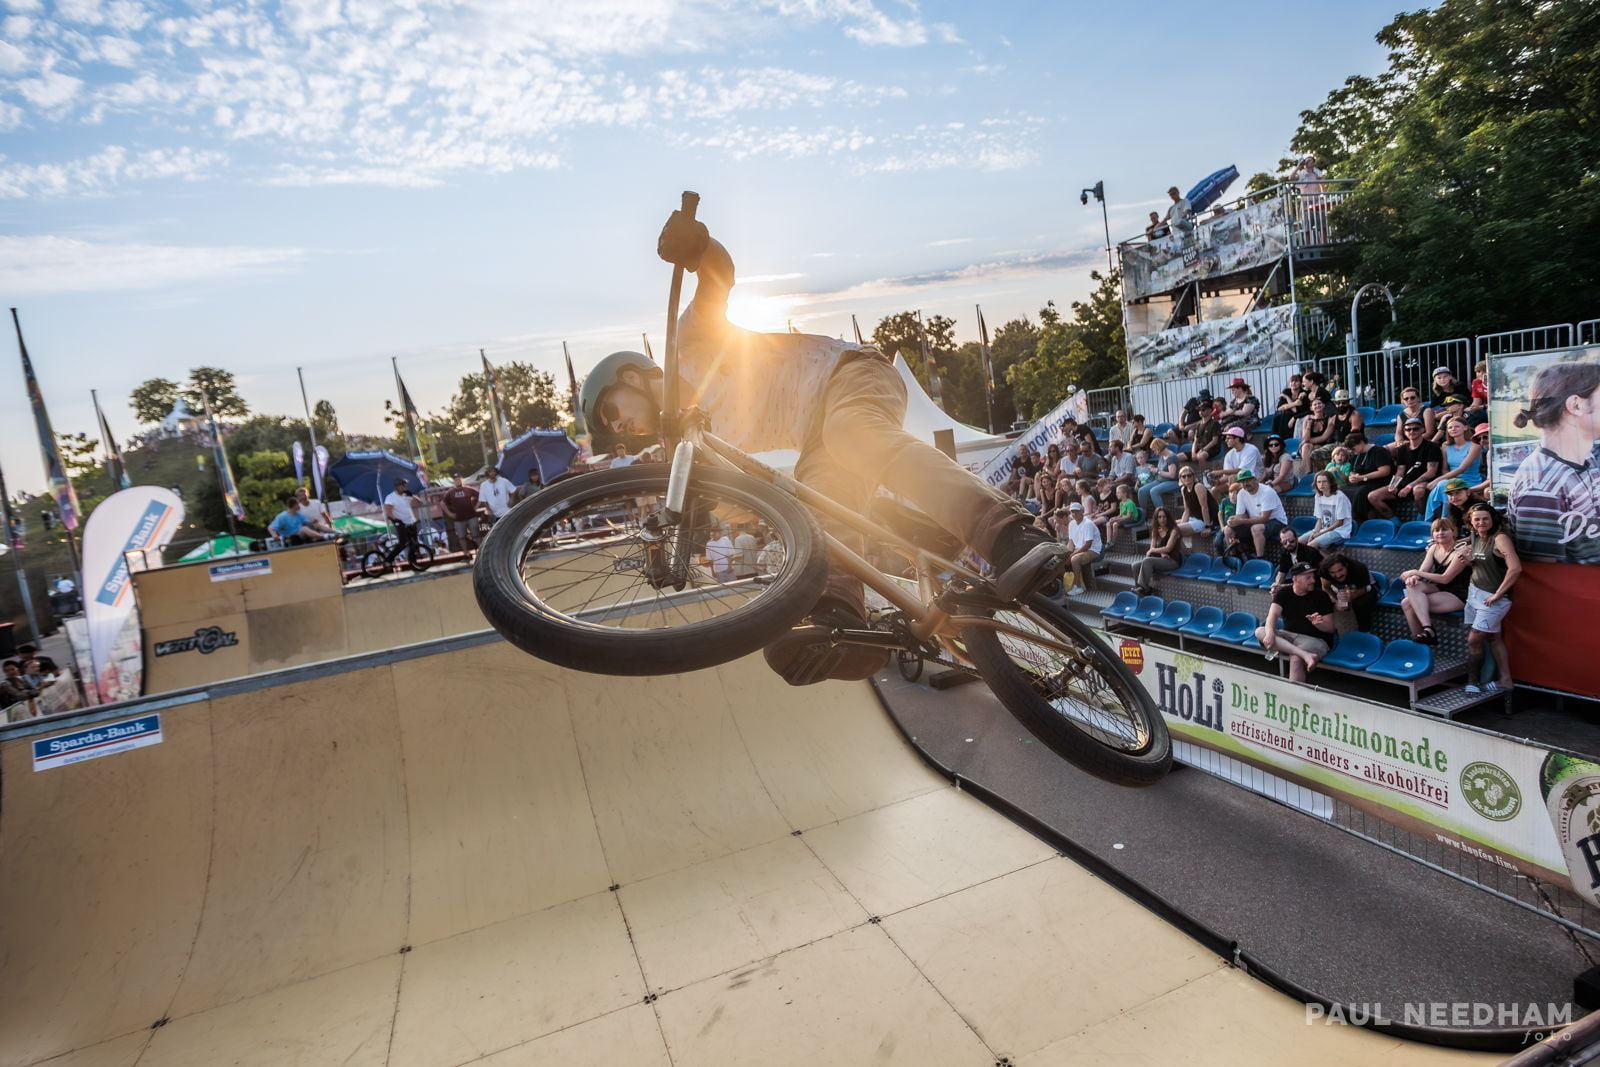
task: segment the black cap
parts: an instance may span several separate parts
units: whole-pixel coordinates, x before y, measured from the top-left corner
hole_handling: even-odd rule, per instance
[[[1301,562],[1294,565],[1290,572],[1291,576],[1297,576],[1302,574],[1313,573],[1317,570],[1316,566],[1308,562]]]

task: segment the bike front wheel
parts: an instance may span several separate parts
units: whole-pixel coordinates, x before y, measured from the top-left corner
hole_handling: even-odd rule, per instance
[[[383,551],[379,550],[368,551],[363,558],[361,569],[362,574],[369,578],[376,578],[380,577],[389,571],[389,558]]]
[[[1038,740],[1084,771],[1116,784],[1140,786],[1155,783],[1169,772],[1172,760],[1170,734],[1153,701],[1119,656],[1071,612],[1036,593],[1016,609],[995,614],[994,621],[1010,628],[1006,633],[981,626],[969,626],[963,634],[969,657],[997,697]]]
[[[653,464],[599,472],[558,482],[524,502],[498,521],[483,541],[474,572],[474,588],[484,616],[507,640],[530,654],[565,667],[595,673],[635,676],[686,672],[727,662],[758,650],[798,622],[822,594],[827,572],[825,541],[812,515],[794,499],[766,482],[738,472],[695,466],[679,522],[663,524],[669,467]],[[732,552],[750,550],[716,542],[740,528],[780,542],[782,561],[771,573],[749,578],[718,578],[718,572],[731,573]]]

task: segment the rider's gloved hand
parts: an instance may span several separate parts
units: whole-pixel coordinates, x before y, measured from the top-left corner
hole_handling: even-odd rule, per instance
[[[696,271],[709,242],[709,233],[705,224],[686,216],[680,211],[674,211],[667,221],[658,239],[658,255],[664,260],[692,272]]]

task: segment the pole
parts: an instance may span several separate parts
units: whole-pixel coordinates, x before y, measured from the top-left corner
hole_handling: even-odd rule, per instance
[[[864,339],[855,314],[851,314],[851,323],[857,345],[865,345],[866,343]]]
[[[3,470],[0,470],[0,519],[4,524],[4,542],[9,550],[19,584],[19,590],[31,638],[36,642],[42,640],[41,633],[31,598],[25,571],[12,534],[12,523],[13,515],[8,492],[5,485]],[[80,588],[80,594],[84,591]]]
[[[321,504],[324,512],[323,519],[327,519],[327,506],[324,498],[321,474],[318,465],[318,443],[315,432],[312,411],[308,398],[303,376],[303,368],[297,367],[297,376],[307,419],[308,434],[311,446],[309,458],[313,483],[318,500]]]
[[[982,366],[985,377],[988,424],[988,433],[994,434],[995,395],[996,390],[989,339],[986,323],[981,310],[981,306],[975,305],[980,337]]]
[[[1102,195],[1100,201],[1100,205],[1102,209],[1103,222],[1106,240],[1106,250],[1108,262],[1108,272],[1114,272],[1115,270],[1111,253],[1111,240],[1109,232],[1109,223],[1106,203]]]

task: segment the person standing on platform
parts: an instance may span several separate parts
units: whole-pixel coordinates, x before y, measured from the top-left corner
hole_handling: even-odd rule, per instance
[[[418,542],[418,503],[405,478],[396,478],[393,491],[384,498],[384,513],[395,528],[400,550],[406,553],[408,560],[413,558]]]
[[[456,550],[465,553],[477,549],[477,514],[479,506],[479,494],[475,489],[467,485],[461,475],[457,474],[454,478],[452,487],[443,494],[442,500],[445,513],[449,518],[451,535],[455,543]]]
[[[479,499],[488,511],[491,523],[503,517],[512,507],[515,488],[509,479],[503,478],[497,466],[491,465],[486,468],[484,477],[478,485]]]

